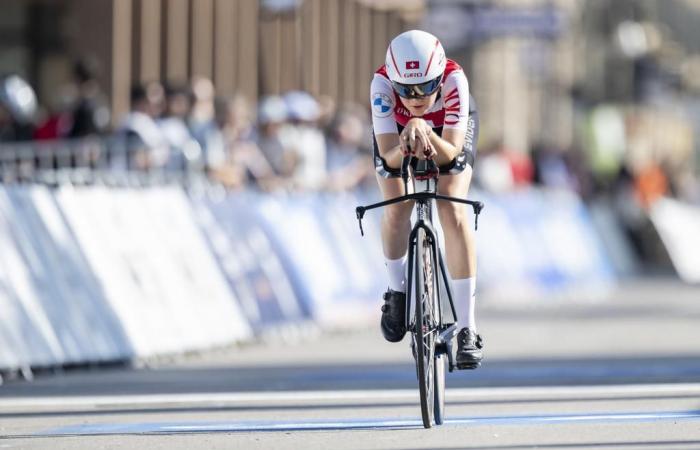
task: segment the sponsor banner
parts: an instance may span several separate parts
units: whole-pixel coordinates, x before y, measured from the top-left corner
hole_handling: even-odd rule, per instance
[[[313,212],[319,223],[321,231],[319,238],[324,240],[338,265],[341,276],[338,288],[341,293],[333,299],[333,304],[325,308],[327,320],[339,325],[351,325],[353,321],[364,321],[378,318],[382,294],[386,289],[386,279],[380,234],[379,219],[381,212],[375,211],[368,213],[363,221],[365,236],[361,236],[354,208],[365,201],[350,193],[321,196],[313,206]]]
[[[607,295],[615,280],[615,271],[603,244],[583,203],[574,194],[534,189],[497,197],[475,192],[472,197],[482,199],[487,206],[480,218],[479,229],[476,235],[479,264],[479,289],[489,297],[503,301],[540,300],[568,297],[599,299]],[[282,197],[260,197],[257,201],[259,217],[299,294],[309,306],[315,318],[324,325],[342,325],[377,317],[381,294],[386,288],[386,272],[384,268],[379,225],[380,211],[369,211],[364,218],[365,237],[360,237],[354,212],[355,205],[372,203],[377,198],[362,198],[349,194]]]
[[[292,195],[288,197],[260,197],[257,206],[258,219],[280,259],[292,282],[297,295],[313,319],[318,320],[326,311],[324,306],[336,302],[347,294],[342,292],[343,276],[339,263],[328,244],[323,228],[316,214],[314,203],[318,201],[317,197],[309,195]]]
[[[25,188],[14,187],[0,187],[0,224],[0,268],[3,294],[1,311],[2,316],[3,340],[8,339],[7,347],[13,355],[4,357],[13,359],[19,367],[36,366],[45,366],[61,363],[65,357],[64,349],[51,320],[52,292],[42,292],[42,288],[50,290],[50,285],[42,279],[45,271],[50,269],[37,252],[31,231],[26,221],[27,207],[19,190]]]
[[[125,190],[114,190],[100,186],[85,188],[77,188],[70,186],[63,186],[57,192],[56,197],[85,255],[87,261],[101,285],[104,293],[130,341],[135,356],[155,352],[163,335],[162,328],[164,320],[155,320],[148,288],[149,274],[143,262],[138,259],[142,254],[139,244],[139,232],[132,239],[133,229],[128,222],[129,213],[134,213],[134,205],[127,206],[127,211],[121,211],[118,198],[126,194]],[[150,332],[152,336],[144,336],[144,332]]]
[[[279,257],[273,250],[270,241],[257,222],[255,208],[260,199],[258,195],[246,193],[224,196],[213,190],[207,195],[190,195],[194,213],[221,268],[228,281],[229,287],[236,295],[247,320],[257,332],[264,332],[266,328],[282,326],[290,323],[300,323],[309,318],[308,312],[301,305]]]
[[[226,344],[249,335],[250,329],[197,227],[185,194],[179,188],[152,188],[143,190],[92,188],[64,188],[59,194],[59,200],[112,307],[120,320],[137,356],[148,356]]]
[[[188,198],[182,189],[172,187],[149,189],[144,198],[146,207],[150,212],[149,221],[154,239],[158,244],[153,253],[162,257],[156,264],[157,276],[161,287],[162,299],[177,299],[177,303],[173,303],[180,315],[180,327],[186,333],[193,333],[188,339],[190,348],[199,348],[215,345],[221,345],[249,337],[251,330],[243,315],[235,295],[228,288],[225,278],[219,269],[196,222],[195,216]],[[141,192],[136,192],[132,195],[139,196]]]
[[[598,298],[607,293],[615,279],[613,267],[584,205],[575,195],[562,191],[530,189],[515,193],[495,197],[475,192],[473,197],[481,199],[487,204],[479,223],[479,230],[477,234],[480,286],[496,294],[499,298],[525,299],[575,294],[579,296]]]
[[[623,226],[612,204],[604,200],[599,200],[588,206],[588,210],[597,232],[602,241],[607,255],[608,255],[617,275],[621,277],[630,277],[640,274],[640,265],[635,254],[634,250],[625,234]]]
[[[606,297],[616,277],[608,255],[583,203],[574,195],[564,192],[531,189],[513,193],[494,195],[474,190],[470,191],[470,198],[485,202],[485,208],[479,218],[475,239],[477,251],[477,294],[480,298],[503,302],[543,300],[575,296],[586,299],[598,299]],[[439,228],[439,217],[435,211],[432,218],[437,225],[442,250],[447,249],[443,234]],[[465,206],[468,213],[470,228],[474,228],[474,215],[470,206]]]
[[[260,196],[256,201],[257,218],[288,274],[297,295],[318,325],[328,327],[353,325],[359,321],[366,322],[378,312],[379,298],[385,284],[381,245],[377,238],[379,231],[378,225],[374,229],[374,238],[361,239],[354,211],[358,201],[354,196],[330,195]],[[370,226],[371,219],[364,224]]]
[[[368,211],[363,221],[365,236],[360,235],[354,207],[378,201],[378,193],[268,195],[253,192],[227,193],[214,189],[189,196],[179,187],[153,187],[142,189],[64,186],[54,191],[41,187],[0,187],[0,340],[0,367],[7,368],[142,357],[201,349],[249,338],[253,330],[258,333],[297,325],[306,329],[313,320],[318,326],[351,327],[377,321],[386,279],[380,233],[381,210]],[[498,197],[475,191],[470,196],[486,203],[477,234],[479,291],[491,300],[542,300],[569,296],[599,298],[615,281],[616,271],[587,210],[577,197],[569,193],[531,189]],[[688,280],[700,280],[692,231],[699,225],[696,209],[665,200],[657,206],[653,217],[681,275]]]
[[[51,190],[42,186],[32,186],[24,189],[23,193],[27,205],[32,205],[30,221],[31,229],[35,230],[34,239],[37,252],[46,263],[44,275],[48,284],[43,291],[45,295],[52,295],[51,305],[46,305],[45,309],[64,349],[66,363],[75,363],[85,361],[102,361],[126,358],[130,352],[129,341],[103,293],[63,215],[58,206]]]
[[[17,247],[13,234],[18,225],[6,187],[0,185],[0,256],[0,315],[0,368],[15,368],[26,367],[36,363],[52,363],[57,359],[52,356],[51,347],[41,333],[41,322],[45,324],[42,311],[36,305],[36,295],[31,286],[25,264]]]
[[[650,218],[667,250],[676,271],[682,280],[689,283],[700,283],[700,207],[667,198],[655,202],[650,211]]]

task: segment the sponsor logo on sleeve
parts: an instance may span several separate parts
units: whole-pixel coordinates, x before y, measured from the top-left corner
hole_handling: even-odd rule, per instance
[[[372,100],[372,106],[373,114],[378,117],[387,117],[391,115],[394,107],[394,100],[389,96],[383,93],[374,93]]]

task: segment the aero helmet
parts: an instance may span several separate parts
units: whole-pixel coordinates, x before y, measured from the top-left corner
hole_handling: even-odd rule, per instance
[[[431,34],[420,30],[410,30],[399,35],[392,40],[388,48],[385,62],[387,74],[398,94],[403,97],[419,97],[432,94],[439,87],[446,65],[446,56],[443,48],[439,40]]]

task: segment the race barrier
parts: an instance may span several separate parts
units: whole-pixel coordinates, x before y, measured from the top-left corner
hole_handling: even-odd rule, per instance
[[[673,265],[680,278],[688,283],[700,283],[700,207],[669,198],[663,198],[654,203],[650,212],[650,217],[671,259]]]
[[[144,358],[205,349],[276,333],[286,337],[324,327],[355,327],[378,323],[381,293],[387,288],[380,239],[379,211],[366,214],[362,238],[353,208],[378,200],[378,193],[294,194],[228,193],[213,185],[186,190],[175,186],[127,188],[22,185],[0,187],[0,370]],[[575,195],[563,192],[530,190],[497,197],[476,191],[471,194],[486,203],[477,234],[479,266],[478,294],[487,301],[545,301],[569,297],[602,298],[619,275],[587,209]]]
[[[0,367],[9,368],[53,365],[76,362],[112,360],[124,357],[131,352],[131,343],[109,304],[98,280],[90,269],[79,245],[51,193],[46,188],[20,187],[0,188],[0,276],[2,327],[0,334]]]
[[[594,300],[606,297],[619,274],[612,261],[591,214],[580,199],[573,193],[561,190],[545,190],[532,188],[497,197],[489,194],[475,192],[473,197],[482,199],[487,206],[482,214],[477,235],[478,263],[478,286],[490,299],[508,301],[544,301],[564,298],[589,299]],[[621,246],[627,246],[617,235],[609,238]]]
[[[0,251],[2,255],[0,270],[0,368],[10,369],[144,358],[224,345],[250,337],[251,330],[212,255],[196,222],[187,196],[180,188],[110,189],[103,187],[62,187],[54,191],[42,186],[13,186],[0,188]]]
[[[300,300],[293,283],[270,239],[261,226],[255,215],[255,206],[260,200],[258,196],[243,194],[232,196],[214,192],[205,193],[192,193],[190,198],[195,214],[207,240],[211,251],[215,256],[231,290],[239,301],[245,318],[255,332],[260,333],[274,327],[284,327],[287,323],[300,324],[311,320],[310,311]]]

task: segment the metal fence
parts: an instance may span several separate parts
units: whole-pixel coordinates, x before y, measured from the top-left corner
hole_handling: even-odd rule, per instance
[[[200,157],[189,158],[175,149],[169,149],[173,154],[178,156],[178,163],[159,166],[140,165],[134,162],[138,159],[138,154],[150,151],[144,148],[134,148],[128,145],[123,134],[51,141],[32,141],[13,143],[3,143],[0,147],[0,183],[5,184],[37,183],[53,186],[71,184],[79,185],[98,184],[113,186],[143,186],[172,183],[186,186],[207,180],[207,168]]]

